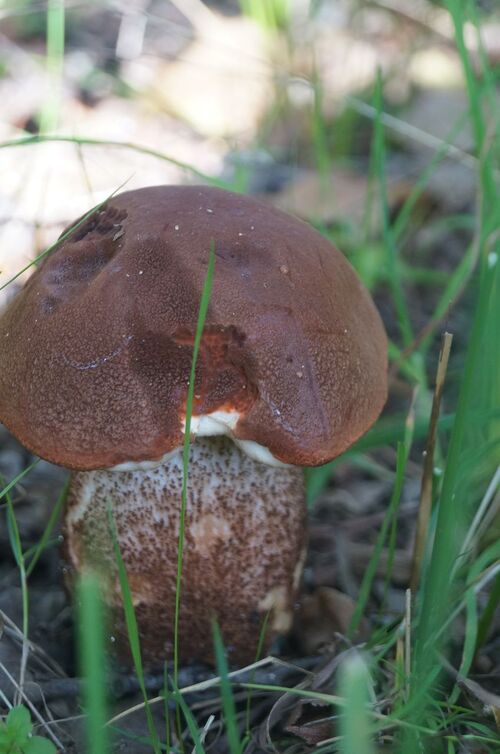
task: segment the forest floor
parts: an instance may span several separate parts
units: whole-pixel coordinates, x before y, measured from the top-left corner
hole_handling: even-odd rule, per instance
[[[500,751],[500,637],[498,552],[500,493],[498,468],[498,273],[488,288],[483,280],[495,267],[498,251],[500,120],[500,15],[486,3],[471,3],[468,17],[457,2],[327,2],[212,3],[148,0],[125,6],[118,2],[46,4],[25,1],[0,6],[0,287],[0,307],[5,306],[31,272],[33,258],[47,248],[70,223],[125,183],[127,189],[163,183],[210,182],[250,193],[313,224],[345,253],[375,298],[390,338],[390,397],[380,421],[354,449],[326,468],[306,472],[309,502],[309,551],[292,634],[277,644],[273,656],[233,677],[231,713],[213,667],[183,666],[177,678],[190,714],[173,698],[149,706],[161,742],[156,744],[142,702],[141,679],[150,698],[164,694],[163,668],[139,678],[116,667],[109,678],[110,751],[283,752],[491,752]],[[58,526],[50,517],[66,483],[67,471],[33,457],[0,426],[0,474],[6,486],[0,506],[0,715],[19,702],[28,707],[37,733],[67,752],[99,751],[89,744],[72,600],[65,587]],[[417,594],[408,593],[436,373],[443,331],[453,334],[432,471],[434,513],[427,522],[432,537]],[[417,649],[434,634],[421,616],[438,594],[443,572],[458,559],[465,541],[473,554],[441,597],[449,609],[437,631],[439,682],[416,699],[414,683],[425,664]],[[334,700],[344,693],[353,705],[361,685],[343,686],[338,671],[352,656],[361,657],[369,679],[357,721],[370,732],[357,740]],[[452,493],[464,507],[457,541],[449,542],[441,529],[453,520]],[[18,552],[30,575],[23,584]],[[464,423],[477,433],[458,435]],[[479,431],[474,411],[484,417]]]

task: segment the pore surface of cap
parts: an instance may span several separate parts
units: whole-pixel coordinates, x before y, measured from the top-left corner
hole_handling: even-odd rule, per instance
[[[301,221],[253,199],[212,188],[161,186],[127,192],[114,197],[83,222],[43,261],[0,319],[0,418],[25,446],[48,460],[80,470],[158,459],[182,444],[186,402],[197,318],[212,242],[215,249],[215,266],[211,296],[197,365],[193,416],[232,416],[231,431],[236,439],[254,441],[286,464],[316,465],[335,457],[359,437],[376,419],[386,398],[386,335],[372,300],[343,256],[317,232]]]

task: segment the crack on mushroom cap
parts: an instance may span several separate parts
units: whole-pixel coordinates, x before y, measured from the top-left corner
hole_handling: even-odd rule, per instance
[[[98,237],[109,235],[110,231],[115,235],[123,229],[123,222],[127,217],[127,213],[126,209],[118,209],[106,203],[98,210],[91,214],[89,218],[85,221],[71,233],[71,240],[77,242],[82,240],[92,234]],[[81,222],[81,218],[75,222],[75,223],[64,230],[62,235],[66,234],[74,226]]]

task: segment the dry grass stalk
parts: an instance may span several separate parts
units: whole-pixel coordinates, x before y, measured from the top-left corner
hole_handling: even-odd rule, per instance
[[[437,432],[437,427],[441,401],[453,336],[452,334],[444,332],[438,362],[435,387],[424,461],[416,536],[413,554],[410,584],[410,588],[413,595],[417,592],[425,549],[432,505],[432,489],[434,458],[434,454]]]

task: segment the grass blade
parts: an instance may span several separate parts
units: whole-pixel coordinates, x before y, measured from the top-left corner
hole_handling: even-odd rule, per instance
[[[164,161],[179,168],[211,185],[230,190],[235,190],[233,184],[206,174],[189,164],[176,159],[152,148],[131,142],[85,137],[76,135],[36,134],[0,142],[0,149],[12,148],[44,143],[68,143],[83,146],[100,146],[128,150]]]
[[[412,593],[416,593],[418,587],[426,545],[432,506],[432,497],[434,458],[439,413],[453,335],[444,333],[439,358],[428,434],[422,479],[416,536],[414,546],[410,584]]]
[[[86,713],[86,730],[87,750],[88,754],[108,754],[108,732],[106,726],[107,713],[106,682],[106,659],[104,645],[104,617],[98,579],[94,574],[87,572],[82,575],[78,587],[79,619],[79,650],[81,674],[85,678],[84,693],[84,706]]]
[[[94,207],[81,218],[78,222],[74,224],[60,236],[57,240],[38,255],[31,262],[21,269],[7,281],[0,286],[0,292],[13,282],[26,271],[35,265],[54,250],[60,246],[66,239],[70,237],[73,232],[78,229],[92,217],[96,213],[105,206],[108,201],[124,186],[126,182],[124,182],[101,202]],[[0,143],[0,148],[3,146]]]
[[[384,544],[387,538],[391,522],[397,512],[401,496],[407,459],[407,455],[406,450],[403,444],[398,444],[397,454],[396,477],[393,493],[377,538],[373,553],[368,564],[361,585],[355,609],[353,613],[349,627],[348,635],[352,637],[356,631],[359,625],[366,608],[371,591],[372,584],[376,574],[378,564]]]
[[[384,128],[382,118],[383,109],[382,96],[382,79],[379,71],[376,81],[374,96],[374,105],[376,112],[373,142],[374,158],[373,156],[374,169],[379,187],[384,245],[386,250],[387,266],[392,295],[402,339],[406,347],[413,341],[413,334],[409,312],[403,291],[401,270],[393,231],[390,224],[388,194],[385,170],[385,151]]]
[[[47,30],[46,39],[47,51],[46,55],[47,71],[50,83],[49,94],[44,104],[40,118],[40,130],[44,132],[55,130],[58,124],[63,80],[65,37],[65,13],[64,0],[48,0],[47,13]]]
[[[55,505],[50,514],[48,522],[43,532],[42,536],[38,542],[30,557],[29,563],[26,569],[26,576],[29,578],[33,571],[41,555],[48,544],[50,536],[57,521],[67,496],[70,484],[70,480],[68,479]],[[28,553],[25,553],[25,558],[27,557]]]
[[[341,679],[340,683],[341,693],[345,700],[345,707],[340,719],[341,734],[340,751],[344,754],[375,754],[375,749],[372,743],[371,718],[368,708],[370,679],[366,665],[360,655],[348,656],[341,667]]]
[[[0,500],[7,496],[10,492],[18,483],[25,476],[39,463],[40,459],[37,458],[28,466],[16,476],[13,480],[3,487],[3,488],[0,492]]]
[[[184,533],[187,502],[187,493],[191,419],[195,385],[196,365],[211,292],[215,261],[215,245],[213,240],[210,245],[206,275],[202,292],[194,341],[191,368],[186,406],[185,431],[183,451],[183,481],[182,485],[179,530],[177,566],[175,611],[174,622],[174,670],[173,674],[174,686],[178,687],[179,647],[179,629],[182,577],[182,568],[184,545]]]
[[[213,629],[217,671],[220,677],[220,682],[221,694],[224,718],[230,754],[241,754],[242,750],[236,719],[236,709],[231,686],[228,676],[228,668],[222,636],[218,624],[214,621]]]

